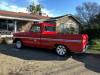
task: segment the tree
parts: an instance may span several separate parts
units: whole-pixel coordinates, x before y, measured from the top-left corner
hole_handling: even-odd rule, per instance
[[[42,13],[41,8],[42,8],[40,4],[36,6],[36,13],[37,13],[41,14]]]
[[[94,19],[95,15],[98,15],[96,14],[100,13],[100,7],[97,3],[93,2],[86,2],[81,5],[76,7],[77,15],[78,19],[84,24],[90,26],[91,24],[90,18],[91,20]]]
[[[42,6],[40,4],[36,5],[34,3],[34,2],[27,7],[28,11],[32,14],[39,14],[39,15],[43,12],[41,10]]]
[[[91,20],[90,18],[90,22],[94,25],[93,28],[100,29],[100,13],[94,17],[95,18]]]
[[[100,25],[100,13],[97,15],[96,16],[94,19],[95,22]]]

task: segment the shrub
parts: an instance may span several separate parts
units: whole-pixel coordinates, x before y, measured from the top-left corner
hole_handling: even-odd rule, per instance
[[[6,44],[12,44],[13,42],[12,38],[7,38],[7,37],[4,39]]]
[[[0,45],[3,41],[3,38],[0,38]]]
[[[98,39],[100,39],[100,29],[86,29],[81,32],[83,34],[88,34],[89,38],[89,40]]]

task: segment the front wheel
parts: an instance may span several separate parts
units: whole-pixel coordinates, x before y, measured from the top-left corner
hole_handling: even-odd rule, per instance
[[[66,47],[62,45],[58,45],[56,48],[56,53],[60,56],[65,56],[68,52],[67,48]]]
[[[19,40],[18,39],[15,43],[16,48],[21,49],[23,46],[22,42]]]

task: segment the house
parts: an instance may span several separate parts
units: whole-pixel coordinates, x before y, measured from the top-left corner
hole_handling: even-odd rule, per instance
[[[39,21],[43,19],[47,19],[48,17],[49,16],[36,15],[25,13],[20,12],[16,12],[6,11],[0,10],[0,37],[9,37],[13,36],[11,34],[14,32],[19,32],[26,31],[30,29],[31,25],[34,21]]]
[[[76,34],[80,33],[81,29],[82,29],[82,25],[73,15],[69,14],[67,15],[56,17],[50,18],[45,20],[45,22],[49,22],[50,23],[56,24],[57,27],[56,28],[57,32],[60,33],[67,33]]]

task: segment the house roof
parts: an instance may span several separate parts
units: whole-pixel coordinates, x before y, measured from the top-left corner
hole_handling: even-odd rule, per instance
[[[53,21],[66,16],[73,18],[75,21],[81,25],[81,23],[77,18],[70,14],[65,15],[56,17],[53,17],[46,20],[49,21]]]
[[[69,14],[61,16],[55,17],[51,17],[38,15],[35,15],[27,13],[18,12],[14,12],[8,11],[0,10],[0,18],[13,19],[21,20],[34,21],[34,20],[37,21],[37,20],[40,21],[51,21],[56,20],[65,16],[68,16],[74,19],[77,23],[81,24],[79,20],[74,17],[73,15]]]
[[[9,17],[11,18],[11,16],[14,20],[14,18],[17,19],[22,19],[20,18],[24,19],[23,18],[27,20],[30,19],[36,19],[37,20],[50,18],[47,16],[35,15],[27,13],[18,12],[14,12],[8,11],[0,10],[0,18],[3,16],[10,18]]]

